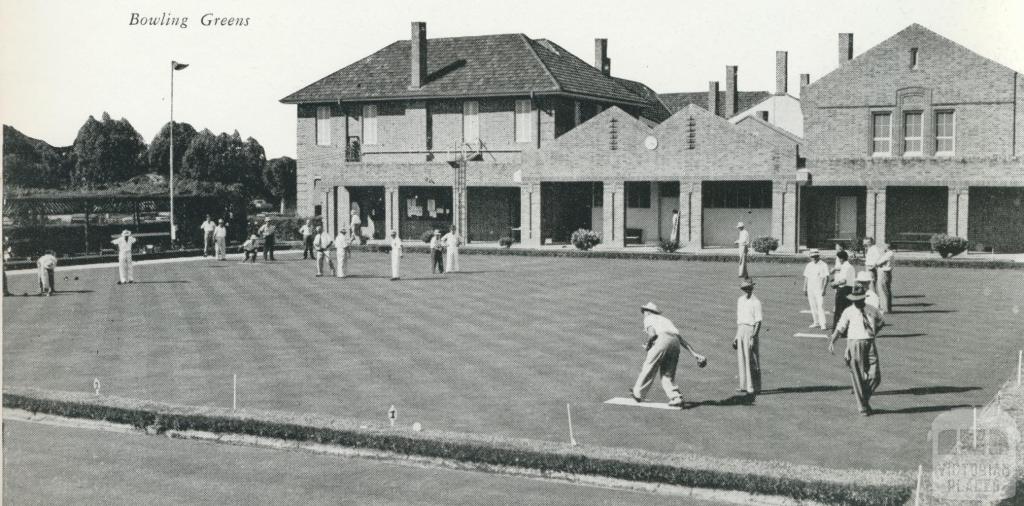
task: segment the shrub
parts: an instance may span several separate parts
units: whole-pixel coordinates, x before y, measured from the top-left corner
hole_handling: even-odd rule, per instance
[[[659,247],[663,252],[670,253],[677,251],[680,247],[679,241],[661,240],[659,243]]]
[[[962,237],[950,236],[946,234],[935,234],[930,238],[931,249],[939,254],[943,258],[949,258],[957,255],[965,251],[968,246],[968,241]]]
[[[504,236],[499,239],[499,245],[502,247],[506,248],[510,248],[514,242],[514,241],[512,237]]]
[[[578,229],[571,234],[570,241],[577,249],[585,251],[591,249],[596,245],[600,244],[601,240],[600,235],[596,232],[586,229]]]
[[[765,236],[763,237],[758,237],[752,241],[751,246],[753,250],[767,255],[772,251],[778,250],[779,244],[779,240],[773,237]]]
[[[421,240],[425,243],[430,243],[433,236],[433,231],[429,230],[424,232],[421,236]]]

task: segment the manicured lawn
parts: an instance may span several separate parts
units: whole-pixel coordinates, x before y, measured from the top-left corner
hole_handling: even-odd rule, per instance
[[[75,290],[52,298],[18,297],[4,299],[4,383],[60,390],[91,391],[94,377],[101,380],[103,393],[182,404],[231,406],[231,374],[238,374],[240,406],[382,420],[393,403],[401,423],[422,422],[426,428],[567,441],[565,403],[572,403],[576,441],[587,444],[846,467],[909,470],[929,460],[928,427],[938,413],[955,407],[985,404],[1016,367],[1024,271],[899,268],[895,277],[897,311],[879,344],[883,384],[873,404],[878,416],[859,418],[840,350],[829,356],[824,340],[792,337],[809,325],[798,265],[751,264],[767,320],[761,344],[765,391],[753,406],[731,403],[737,370],[730,343],[735,330],[736,266],[724,263],[474,256],[462,256],[464,274],[431,277],[426,254],[406,254],[404,280],[390,283],[387,255],[356,252],[353,279],[313,278],[311,262],[296,259],[256,265],[203,261],[136,266],[136,285],[115,287],[113,268],[59,272],[58,289]],[[680,412],[603,405],[604,399],[626,396],[643,358],[639,305],[654,300],[711,362],[705,370],[682,358],[678,377],[691,408]],[[34,277],[16,274],[9,279],[15,294],[34,289]],[[664,400],[657,385],[650,398]],[[81,279],[62,281],[64,273]]]
[[[6,504],[397,504],[445,505],[474,504],[605,504],[696,505],[713,503],[681,498],[456,470],[409,467],[365,459],[350,459],[299,452],[235,446],[53,426],[13,421],[4,423],[5,458],[3,491]]]

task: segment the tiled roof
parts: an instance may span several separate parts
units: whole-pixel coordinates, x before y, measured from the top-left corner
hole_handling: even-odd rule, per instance
[[[281,100],[285,103],[310,103],[343,100],[377,100],[386,99],[526,95],[532,92],[546,94],[567,93],[619,103],[638,104],[643,101],[620,84],[557,45],[545,40],[532,40],[521,33],[450,38],[427,39],[427,81],[418,89],[410,90],[410,40],[398,41],[307,86]]]
[[[640,115],[651,126],[658,124],[669,118],[672,114],[666,106],[659,98],[658,94],[652,89],[640,82],[628,80],[623,78],[612,77],[631,92],[644,100],[646,105],[641,108]]]
[[[707,109],[707,103],[708,91],[702,92],[690,92],[659,94],[658,96],[672,114],[691,104]],[[769,98],[772,94],[767,91],[737,91],[737,113],[744,111]],[[724,116],[726,91],[718,91],[718,107],[715,113],[720,116]]]

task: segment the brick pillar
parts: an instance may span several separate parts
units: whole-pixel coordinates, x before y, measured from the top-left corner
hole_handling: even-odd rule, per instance
[[[625,225],[625,215],[624,182],[603,181],[603,219],[602,244],[608,247],[624,247]]]
[[[785,207],[784,199],[785,181],[772,181],[772,204],[771,227],[770,235],[780,241],[780,246],[783,241],[783,235],[784,231],[783,218]]]
[[[786,184],[784,195],[783,230],[780,247],[780,252],[794,254],[799,251],[798,216],[797,206],[798,202],[797,195],[797,187],[794,181]]]
[[[967,238],[968,198],[969,190],[965,187],[948,187],[947,233],[952,236]]]
[[[318,187],[321,191],[321,217],[322,221],[321,225],[325,230],[329,225],[329,221],[331,200],[330,197],[333,189],[329,187],[328,188]]]
[[[681,235],[685,244],[684,251],[698,251],[702,249],[702,187],[701,183],[681,182],[680,187],[681,231]]]
[[[331,231],[332,235],[336,235],[339,228],[348,230],[351,220],[351,205],[349,192],[345,186],[337,186],[337,200],[334,209],[335,216],[337,216],[336,227],[333,222]]]
[[[468,207],[467,200],[467,190],[464,179],[456,176],[455,183],[452,187],[452,224],[456,226],[459,234],[468,242],[467,229],[468,225],[467,211]]]
[[[520,229],[520,242],[523,246],[532,247],[537,247],[541,245],[540,215],[540,188],[538,183],[528,183],[521,186],[521,193],[520,206],[521,210]]]
[[[886,187],[869,187],[866,191],[866,223],[865,236],[874,238],[876,243],[886,241]]]
[[[399,222],[400,205],[398,200],[399,196],[399,186],[389,185],[384,186],[385,212],[385,225],[386,229],[385,236],[389,240],[391,230],[400,231]]]

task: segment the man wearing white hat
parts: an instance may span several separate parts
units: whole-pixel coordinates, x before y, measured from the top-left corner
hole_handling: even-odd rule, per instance
[[[459,247],[462,243],[462,238],[457,232],[456,227],[452,225],[449,232],[442,237],[442,243],[446,250],[445,272],[459,272]]]
[[[660,376],[662,386],[669,399],[669,406],[683,408],[683,400],[678,385],[674,382],[680,348],[684,348],[696,359],[698,366],[703,368],[707,362],[707,358],[696,352],[682,337],[672,322],[663,316],[658,308],[652,301],[641,308],[644,329],[648,337],[646,345],[647,353],[640,373],[635,384],[630,391],[631,395],[636,402],[642,402],[646,393],[654,381],[656,376]]]
[[[335,273],[336,277],[343,278],[347,276],[350,270],[349,265],[351,257],[351,248],[352,242],[356,240],[354,233],[348,234],[346,229],[340,228],[334,240],[334,246],[336,251],[337,259]]]
[[[316,276],[319,277],[323,276],[325,262],[331,269],[337,271],[330,257],[330,251],[333,241],[327,230],[323,230],[318,225],[315,229],[316,234],[313,241],[313,247],[316,253]]]
[[[830,353],[834,353],[834,342],[841,334],[847,338],[847,345],[844,355],[845,361],[850,370],[851,378],[861,415],[869,416],[873,413],[869,403],[871,396],[881,383],[880,368],[875,338],[884,325],[879,310],[865,303],[865,291],[859,286],[847,297],[852,304],[844,310],[830,338],[828,348]]]
[[[759,392],[761,388],[761,374],[759,360],[759,333],[763,319],[762,305],[758,298],[752,294],[755,283],[748,280],[741,282],[740,289],[745,293],[737,300],[737,333],[732,344],[733,348],[737,351],[738,373],[739,386],[736,391],[753,395]]]
[[[398,280],[400,277],[400,260],[404,253],[401,239],[399,238],[396,230],[391,230],[391,280]]]
[[[219,219],[214,231],[215,249],[215,255],[218,260],[226,260],[226,247],[227,227],[225,224],[223,219]]]
[[[738,245],[739,264],[738,277],[743,278],[748,278],[749,276],[747,269],[747,259],[749,250],[750,240],[749,232],[745,228],[745,224],[742,222],[738,222],[736,226],[739,231],[739,238],[734,243]]]
[[[119,238],[110,242],[118,247],[119,275],[119,280],[117,284],[133,283],[133,272],[132,247],[136,240],[129,230],[124,230]]]
[[[811,260],[805,267],[803,274],[804,280],[804,292],[807,296],[812,318],[811,328],[818,327],[823,330],[827,330],[828,325],[823,304],[823,299],[828,283],[830,273],[827,264],[820,260],[820,251],[812,248],[809,253]]]
[[[856,280],[857,284],[864,293],[866,304],[879,309],[880,313],[885,313],[881,310],[880,303],[880,299],[877,293],[873,291],[872,286],[874,280],[871,273],[865,270],[866,271],[861,271],[856,274]]]
[[[47,250],[37,261],[39,283],[40,289],[40,295],[52,296],[55,292],[55,271],[57,264],[57,260],[52,250]]]

